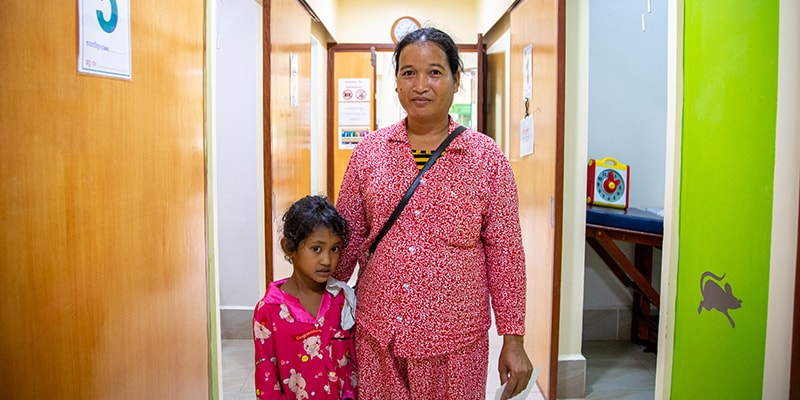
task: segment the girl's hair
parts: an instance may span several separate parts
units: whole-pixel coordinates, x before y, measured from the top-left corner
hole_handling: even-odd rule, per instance
[[[399,43],[395,47],[393,59],[394,59],[395,75],[397,75],[399,68],[400,55],[403,49],[407,46],[414,43],[432,42],[438,45],[445,53],[451,71],[453,75],[463,70],[463,64],[460,58],[457,46],[452,38],[446,33],[438,29],[431,27],[424,27],[411,32],[405,35]]]
[[[317,228],[322,227],[329,228],[332,233],[346,241],[348,232],[347,224],[343,217],[339,214],[333,204],[328,201],[326,197],[315,195],[309,195],[295,202],[283,215],[283,235],[289,242],[289,251],[296,251],[300,243],[304,240]]]

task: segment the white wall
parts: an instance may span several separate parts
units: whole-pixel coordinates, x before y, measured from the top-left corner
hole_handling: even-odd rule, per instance
[[[259,298],[259,282],[263,282],[264,260],[264,203],[263,166],[262,63],[262,7],[254,0],[226,0],[217,4],[218,36],[216,42],[207,44],[216,47],[216,115],[217,193],[218,263],[220,294],[219,304],[221,309],[252,309]]]
[[[764,372],[763,399],[788,398],[789,390],[791,358],[792,334],[792,325],[796,310],[793,309],[795,273],[797,258],[798,189],[800,173],[800,112],[800,80],[797,73],[800,68],[800,48],[796,39],[800,36],[800,3],[794,0],[781,0],[780,7],[778,98],[776,125],[776,148],[772,221],[773,221],[770,270],[769,302]]]
[[[470,29],[464,29],[459,38],[466,42],[474,41],[477,32],[485,34],[508,10],[515,0],[457,0],[434,2],[417,1],[413,0],[400,3],[392,1],[370,0],[305,0],[337,42],[346,43],[371,42],[363,38],[365,33],[369,37],[380,36],[381,40],[372,40],[376,43],[390,43],[388,29],[396,18],[402,15],[412,15],[424,24],[428,21],[443,29],[440,21],[467,18],[465,25]],[[443,15],[447,18],[432,18],[427,15]],[[423,15],[424,20],[420,19],[419,15]],[[363,18],[367,14],[371,18]],[[460,26],[450,27],[456,29]],[[357,21],[354,25],[351,21]]]
[[[666,0],[649,0],[653,12],[647,13],[647,0],[591,0],[590,6],[589,126],[588,157],[596,159],[611,156],[631,166],[630,205],[637,208],[654,207],[663,207],[666,124],[666,99],[667,15]],[[646,30],[642,31],[642,15],[644,15]]]
[[[317,37],[312,34],[310,58],[311,62],[310,82],[311,116],[327,116],[327,49],[323,43],[325,39]],[[311,183],[310,194],[327,194],[327,125],[326,118],[310,118],[310,143]]]
[[[401,2],[387,2],[371,0],[339,0],[337,6],[336,32],[332,34],[338,43],[392,43],[390,33],[391,26],[396,19],[402,16],[411,16],[418,20],[423,26],[433,26],[450,34],[457,43],[475,43],[477,39],[477,21],[475,4],[474,0],[448,1],[409,0]]]
[[[319,18],[321,23],[325,26],[329,33],[335,33],[336,29],[337,9],[337,0],[306,0],[306,2],[313,11],[315,15]]]
[[[477,23],[478,31],[485,34],[491,29],[510,7],[514,2],[514,0],[475,0],[475,8],[477,12]]]
[[[566,5],[565,114],[564,155],[564,192],[562,246],[562,259],[559,340],[559,361],[582,360],[582,324],[584,293],[585,265],[585,201],[588,116],[589,12],[589,0],[569,0]]]
[[[648,0],[591,0],[589,8],[589,59],[588,158],[612,157],[631,167],[630,206],[638,208],[663,208],[665,179],[667,96],[667,0],[650,0],[651,12],[647,10]],[[586,246],[586,259],[584,308],[589,309],[628,309],[631,303],[630,289],[623,286],[591,248]],[[654,250],[654,287],[660,287],[661,251]],[[620,242],[620,247],[631,257],[634,245]],[[642,31],[642,14],[647,28]]]
[[[672,289],[677,281],[679,245],[678,234],[679,228],[681,152],[682,142],[681,136],[683,103],[683,54],[684,0],[675,0],[668,3],[668,17],[667,50],[668,54],[667,71],[667,116],[666,159],[670,167],[665,171],[664,231],[661,272],[662,280],[660,294],[658,346],[656,372],[655,399],[669,399],[670,395],[673,349],[674,351],[673,333],[675,317],[676,291]]]

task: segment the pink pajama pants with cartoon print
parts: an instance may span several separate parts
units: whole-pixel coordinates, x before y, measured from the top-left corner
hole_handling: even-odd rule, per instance
[[[355,339],[358,368],[358,398],[362,400],[485,400],[488,362],[488,332],[476,341],[454,352],[439,356],[424,358],[403,358],[395,356],[391,342],[387,349],[366,332],[357,328]]]

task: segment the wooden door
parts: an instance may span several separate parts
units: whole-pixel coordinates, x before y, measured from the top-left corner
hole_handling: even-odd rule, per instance
[[[518,181],[521,219],[526,255],[528,289],[526,317],[526,348],[535,366],[543,367],[537,381],[547,399],[556,399],[557,382],[561,254],[561,235],[563,179],[564,39],[564,2],[556,0],[522,0],[511,12],[510,100],[510,159]],[[520,139],[520,120],[529,114],[534,118],[533,154],[521,155]],[[523,55],[527,46],[531,46],[532,95],[526,108],[523,92]]]
[[[0,374],[0,391],[6,399],[210,399],[209,366],[209,319],[206,258],[205,115],[205,2],[130,1],[131,80],[77,74],[79,20],[76,2],[36,2],[13,0],[4,2],[0,18],[0,154],[0,294],[0,355],[4,373]]]
[[[351,146],[358,140],[358,135],[375,129],[375,67],[373,59],[373,54],[369,46],[358,48],[348,48],[344,46],[334,47],[329,51],[329,64],[332,68],[329,74],[329,116],[328,120],[329,132],[328,152],[329,172],[328,183],[330,196],[334,203],[338,195],[345,170],[352,150]],[[367,89],[367,99],[359,99],[352,90],[357,88]],[[355,114],[367,107],[368,118],[360,118]]]
[[[281,217],[294,201],[309,194],[311,189],[311,110],[310,89],[311,57],[310,50],[311,18],[301,4],[294,0],[264,1],[265,58],[264,67],[264,145],[264,162],[266,222],[266,282],[289,277],[293,267],[285,260],[278,240],[282,235]]]

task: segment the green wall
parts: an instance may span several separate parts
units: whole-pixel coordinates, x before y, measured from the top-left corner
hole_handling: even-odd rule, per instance
[[[768,294],[777,90],[779,0],[744,1],[740,0],[686,0],[684,4],[684,86],[679,224],[679,248],[671,399],[760,399],[762,394]],[[733,328],[725,315],[716,309],[698,311],[701,301],[714,302],[714,288],[701,291],[701,277],[707,270],[725,278],[718,282],[723,289],[729,283],[735,297],[742,300],[741,308],[727,311],[736,324]]]

